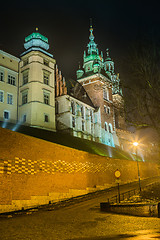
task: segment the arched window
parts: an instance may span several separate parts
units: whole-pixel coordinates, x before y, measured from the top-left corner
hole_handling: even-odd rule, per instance
[[[108,131],[108,124],[109,123],[105,122],[105,131]]]
[[[113,124],[109,123],[109,133],[112,133],[113,129],[112,130],[112,125]]]
[[[93,122],[93,112],[90,108],[90,112],[91,122]]]
[[[84,108],[85,107],[81,106],[81,115],[83,119],[84,117]]]
[[[71,112],[74,116],[75,114],[75,105],[73,101],[71,103]]]
[[[107,113],[110,114],[110,107],[107,108]]]
[[[109,100],[109,93],[108,88],[104,88],[103,91],[103,97],[105,100]]]

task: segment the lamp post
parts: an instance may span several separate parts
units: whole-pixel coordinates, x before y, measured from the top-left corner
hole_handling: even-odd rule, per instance
[[[137,155],[137,150],[138,142],[134,142],[133,145],[135,146],[136,150],[136,155],[137,167],[138,173],[139,185],[139,189],[141,193],[141,185],[140,176],[139,165]]]

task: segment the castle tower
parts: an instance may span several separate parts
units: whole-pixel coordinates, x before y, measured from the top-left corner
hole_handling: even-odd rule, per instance
[[[77,81],[82,84],[96,108],[100,109],[101,119],[101,126],[97,124],[95,119],[95,130],[100,138],[100,142],[111,146],[115,146],[113,136],[115,131],[114,126],[114,115],[113,111],[112,90],[112,81],[110,76],[104,67],[103,53],[99,54],[99,49],[98,51],[97,45],[94,40],[93,29],[91,25],[90,28],[90,32],[88,48],[87,55],[85,51],[84,53],[83,60],[83,68],[84,72],[81,76],[77,74]],[[113,67],[113,63],[109,63],[112,65]],[[111,69],[110,67],[110,71],[112,72]]]
[[[21,54],[19,84],[19,113],[18,117],[20,123],[28,125],[35,127],[43,128],[51,130],[55,130],[55,64],[56,62],[52,55],[46,51],[49,49],[48,39],[37,31],[36,31],[25,38],[24,48],[27,50]]]

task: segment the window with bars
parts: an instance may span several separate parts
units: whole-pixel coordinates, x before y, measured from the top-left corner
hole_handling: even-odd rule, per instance
[[[48,105],[50,104],[50,94],[48,92],[44,92],[44,103]]]
[[[0,102],[3,103],[4,101],[4,92],[0,90]]]
[[[28,92],[23,92],[22,95],[22,105],[26,104],[28,101]]]
[[[9,75],[8,76],[8,83],[15,86],[16,84],[16,80],[15,76]]]
[[[8,104],[12,105],[13,103],[13,95],[8,93],[7,96],[7,104]]]

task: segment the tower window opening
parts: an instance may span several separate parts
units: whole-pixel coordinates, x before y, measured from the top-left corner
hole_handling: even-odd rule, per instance
[[[23,85],[28,83],[28,71],[27,71],[23,73]]]
[[[44,103],[48,105],[49,105],[49,101],[50,99],[49,100],[49,96],[50,98],[49,93],[44,92]]]
[[[49,66],[49,61],[45,59],[44,58],[44,62],[43,60],[45,66]]]
[[[28,101],[28,92],[23,92],[22,95],[22,105],[26,104]]]
[[[23,62],[23,66],[26,66],[28,63],[28,59],[25,59]]]
[[[49,73],[45,72],[44,72],[43,76],[44,84],[49,85]]]
[[[44,122],[49,122],[49,117],[46,113],[44,116]]]

